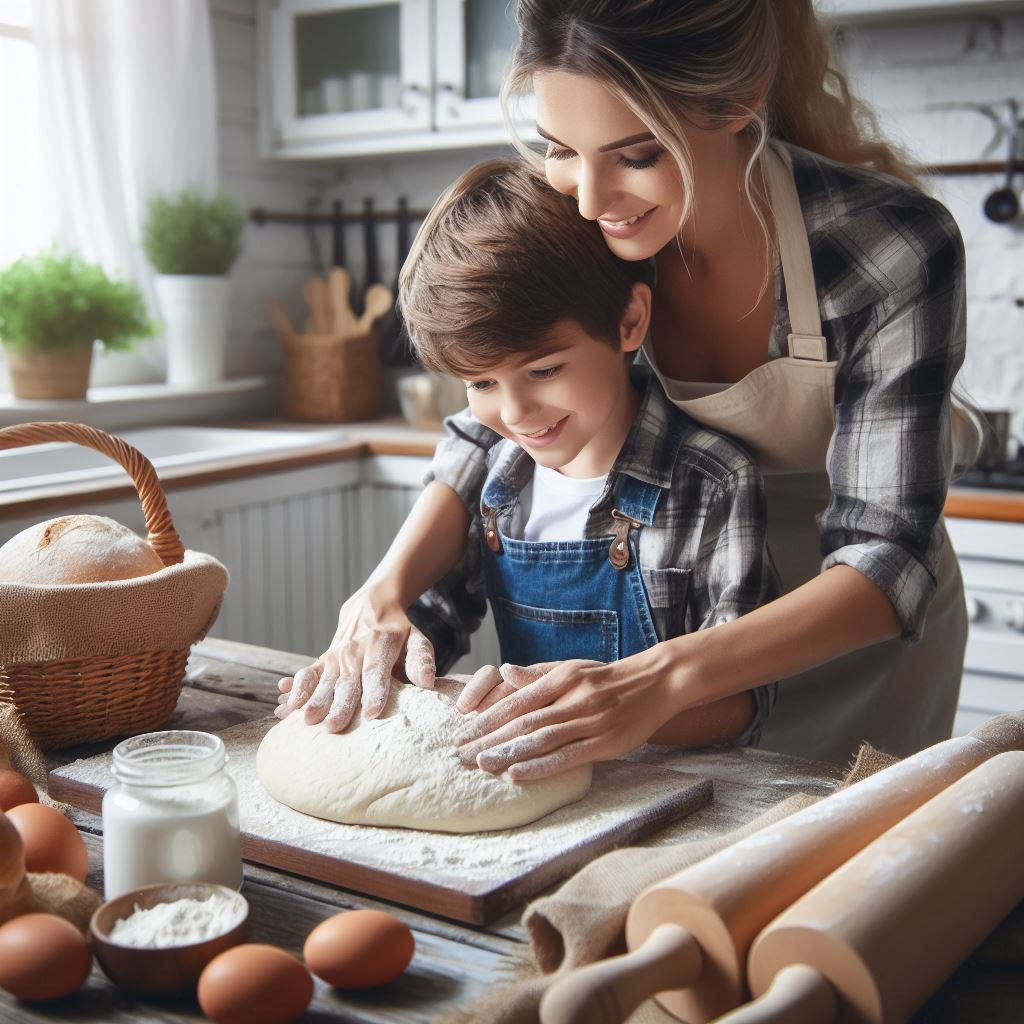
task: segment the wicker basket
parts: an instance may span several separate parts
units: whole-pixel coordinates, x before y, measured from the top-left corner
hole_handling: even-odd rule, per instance
[[[280,341],[284,355],[285,381],[285,409],[288,417],[294,420],[341,423],[373,419],[379,414],[382,396],[382,371],[379,350],[379,333],[373,329],[368,334],[343,338],[314,335],[281,335]]]
[[[226,570],[210,557],[191,552],[188,557],[198,559],[205,588],[201,599],[211,607],[195,607],[196,620],[204,623],[198,634],[174,649],[137,650],[115,656],[92,656],[85,650],[75,659],[12,664],[0,657],[0,703],[14,703],[31,734],[42,750],[157,729],[167,721],[176,706],[191,645],[203,637],[216,618],[227,581]],[[184,563],[186,551],[174,527],[160,482],[148,458],[127,443],[92,427],[70,423],[31,423],[0,429],[0,450],[51,442],[72,442],[95,449],[119,463],[128,472],[138,492],[146,522],[149,541],[167,568]],[[187,566],[168,574],[162,571],[127,582],[137,587],[190,585]],[[72,586],[79,601],[98,602],[102,584],[79,584],[60,587],[65,592]],[[51,605],[56,588],[39,596],[44,608]],[[43,623],[43,630],[60,630],[60,622]],[[0,588],[26,586],[0,583]]]

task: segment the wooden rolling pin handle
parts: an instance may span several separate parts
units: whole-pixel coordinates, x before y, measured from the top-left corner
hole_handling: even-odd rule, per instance
[[[719,1018],[717,1024],[787,1024],[798,1020],[802,1024],[834,1024],[841,1019],[841,1007],[836,991],[826,978],[815,968],[802,964],[793,964],[780,971],[769,988],[757,999]]]
[[[676,925],[666,923],[655,928],[641,945],[629,953],[599,961],[572,972],[549,988],[540,1002],[540,1019],[543,1024],[620,1024],[644,1001],[662,991],[689,987],[698,979],[703,968],[703,954],[690,932]]]

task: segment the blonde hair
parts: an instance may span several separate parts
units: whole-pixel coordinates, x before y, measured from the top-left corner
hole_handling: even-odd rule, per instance
[[[618,327],[637,281],[650,282],[651,267],[618,259],[606,245],[599,227],[579,216],[574,200],[554,190],[534,168],[521,159],[498,159],[480,163],[465,173],[439,197],[419,230],[399,276],[399,303],[414,351],[424,367],[443,373],[469,377],[498,365],[512,355],[526,353],[543,344],[549,331],[561,320],[574,320],[593,338],[618,347]]]
[[[827,36],[809,0],[517,0],[519,39],[501,92],[506,121],[518,150],[538,165],[543,159],[516,136],[510,111],[512,97],[530,92],[535,72],[557,70],[596,79],[650,129],[676,163],[684,190],[680,228],[692,215],[693,174],[691,153],[682,126],[687,121],[717,128],[737,119],[750,119],[745,131],[754,145],[744,174],[744,190],[771,247],[771,234],[765,218],[765,202],[751,178],[768,137],[774,137],[838,161],[877,169],[918,187],[912,166],[901,152],[881,138],[873,113],[852,95],[845,77],[832,63]]]

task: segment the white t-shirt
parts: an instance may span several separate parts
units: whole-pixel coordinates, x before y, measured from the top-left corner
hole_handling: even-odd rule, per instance
[[[535,464],[532,480],[521,492],[521,505],[526,518],[522,539],[532,542],[547,541],[571,541],[583,539],[589,510],[604,490],[607,475],[595,478],[575,478],[566,476],[555,470]]]

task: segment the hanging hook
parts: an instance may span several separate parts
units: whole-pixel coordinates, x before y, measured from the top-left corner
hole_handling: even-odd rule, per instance
[[[310,198],[305,205],[305,212],[304,227],[309,251],[310,259],[314,272],[322,277],[324,270],[324,264],[319,242],[316,232],[316,208],[319,204],[319,198]]]

